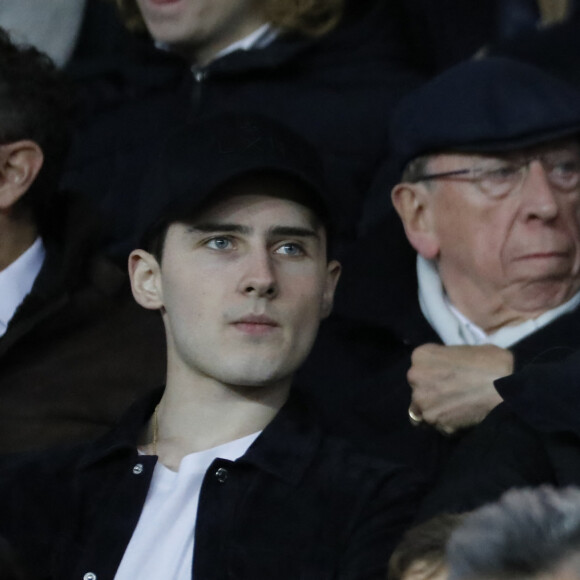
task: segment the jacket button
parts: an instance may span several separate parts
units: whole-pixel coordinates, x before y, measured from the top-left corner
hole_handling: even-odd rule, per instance
[[[228,473],[227,469],[221,467],[216,470],[215,475],[215,476],[218,481],[218,482],[223,483],[227,480],[229,474]]]
[[[97,575],[92,572],[88,572],[83,576],[83,580],[97,580]]]
[[[144,468],[143,469],[143,464],[139,463],[133,467],[133,474],[138,475],[142,473]],[[86,578],[83,580],[94,580],[92,579],[86,579]]]

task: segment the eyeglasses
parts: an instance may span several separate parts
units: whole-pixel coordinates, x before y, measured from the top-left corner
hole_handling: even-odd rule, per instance
[[[575,191],[580,183],[580,149],[576,148],[553,150],[519,159],[509,160],[492,159],[488,165],[438,173],[421,175],[414,180],[415,182],[445,179],[463,180],[476,184],[483,193],[490,198],[499,199],[505,197],[519,189],[526,177],[531,163],[536,160],[540,161],[545,172],[548,182],[555,188],[563,192]]]

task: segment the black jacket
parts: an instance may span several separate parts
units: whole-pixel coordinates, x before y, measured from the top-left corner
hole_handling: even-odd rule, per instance
[[[310,358],[301,373],[301,386],[313,402],[332,431],[353,438],[358,445],[373,453],[416,463],[425,469],[436,470],[458,438],[443,438],[432,429],[411,427],[407,412],[411,399],[411,391],[406,378],[414,348],[426,343],[441,343],[441,339],[423,316],[419,305],[416,269],[416,253],[408,243],[397,216],[393,214],[393,221],[378,228],[360,240],[343,261],[343,276],[338,288],[333,316],[323,326]],[[580,308],[564,315],[510,347],[514,357],[516,372],[534,361],[559,360],[580,347]],[[512,396],[514,407],[528,405],[530,400],[516,395],[517,387]]]
[[[0,341],[0,452],[49,447],[57,443],[76,442],[105,433],[138,397],[165,379],[165,338],[160,313],[145,310],[136,304],[131,294],[126,274],[95,250],[91,214],[71,196],[63,194],[53,197],[51,230],[43,235],[46,252],[45,261],[31,291],[18,308]]]
[[[440,513],[457,513],[472,510],[486,503],[498,500],[502,494],[512,488],[531,487],[547,484],[558,487],[580,484],[580,440],[577,427],[569,428],[555,417],[550,420],[551,428],[536,429],[512,412],[506,404],[502,403],[462,440],[452,455],[435,486],[425,499],[418,515],[419,520],[428,519]]]
[[[263,49],[235,52],[218,59],[192,74],[189,62],[154,48],[149,39],[136,40],[133,53],[95,69],[79,72],[77,79],[85,107],[63,180],[63,186],[79,190],[92,198],[111,215],[110,248],[119,255],[126,251],[133,227],[136,200],[148,166],[165,138],[185,122],[228,111],[253,112],[274,118],[300,133],[318,147],[328,170],[330,190],[344,220],[338,230],[347,237],[357,220],[360,207],[376,166],[386,153],[386,135],[389,112],[400,97],[419,81],[406,67],[404,54],[400,53],[396,27],[377,26],[377,10],[382,13],[388,8],[388,3],[378,2],[377,8],[320,39],[310,39],[282,36]],[[382,15],[380,23],[389,21]]]
[[[580,415],[580,350],[576,348],[573,352],[568,348],[554,348],[546,353],[545,357],[539,357],[534,364],[530,365],[513,375],[496,381],[496,388],[504,400],[507,407],[523,421],[534,429],[544,432],[570,432],[580,438],[580,423],[577,419]],[[563,355],[570,353],[563,361]]]
[[[545,70],[556,76],[576,85],[580,85],[580,38],[578,34],[578,29],[580,25],[580,2],[571,2],[571,13],[565,21],[545,27],[530,31],[507,41],[497,43],[491,47],[489,53],[495,56],[502,56],[526,62]]]
[[[414,511],[420,487],[415,477],[393,465],[369,460],[354,453],[346,443],[326,437],[310,418],[298,400],[291,399],[243,456],[234,462],[216,459],[208,470],[202,486],[195,533],[194,578],[204,580],[234,578],[242,580],[353,578],[383,578],[386,559]],[[137,455],[136,439],[151,415],[161,393],[157,392],[133,408],[115,430],[95,442],[78,447],[39,454],[5,457],[0,460],[0,534],[6,537],[28,565],[32,578],[64,580],[82,578],[91,571],[100,580],[112,580],[139,518],[157,458]]]
[[[580,368],[580,350],[563,360],[548,362],[543,359],[510,376],[496,381],[496,388],[505,400],[461,444],[452,457],[435,488],[426,500],[421,512],[424,518],[443,511],[461,511],[471,509],[488,501],[496,500],[503,492],[512,487],[534,486],[546,483],[558,486],[580,485]],[[555,351],[561,355],[561,349]]]

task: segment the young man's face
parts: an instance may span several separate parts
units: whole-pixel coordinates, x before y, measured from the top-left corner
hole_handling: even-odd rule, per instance
[[[327,262],[325,231],[308,208],[282,197],[271,197],[271,191],[282,196],[296,186],[278,179],[274,184],[262,180],[231,187],[231,194],[201,213],[190,223],[173,223],[167,231],[161,265],[154,264],[149,284],[158,303],[140,303],[148,307],[163,308],[168,341],[169,373],[173,369],[197,378],[211,378],[228,385],[243,386],[289,385],[292,376],[310,351],[320,320],[329,313],[340,268],[337,262]],[[135,259],[144,268],[142,253],[133,257],[132,278],[135,287]]]
[[[265,22],[260,9],[261,0],[136,0],[148,30],[155,40],[167,44],[174,50],[196,61],[207,61],[217,52],[254,31]]]

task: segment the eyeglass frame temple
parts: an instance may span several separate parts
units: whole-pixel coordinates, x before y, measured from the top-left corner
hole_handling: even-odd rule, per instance
[[[421,175],[413,180],[413,183],[417,183],[421,181],[426,181],[455,176],[464,175],[471,173],[474,169],[470,168],[468,169],[464,169],[444,172],[438,173]]]

